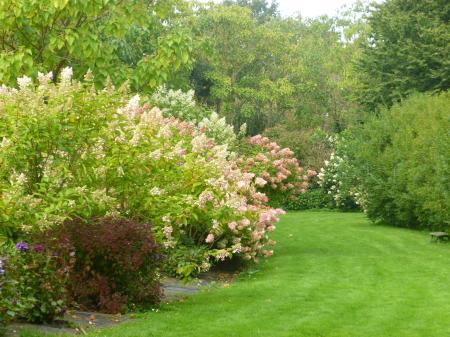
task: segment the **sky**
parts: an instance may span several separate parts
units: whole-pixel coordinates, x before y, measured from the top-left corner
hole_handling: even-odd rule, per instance
[[[328,14],[330,16],[336,14],[337,10],[344,5],[350,5],[356,1],[354,0],[278,0],[281,13],[283,16],[287,16],[294,15],[300,13],[304,17],[316,17],[324,14]]]
[[[356,2],[356,0],[278,0],[280,11],[283,16],[292,16],[300,13],[304,17],[315,17],[326,14],[330,16],[336,14],[338,9],[345,5],[350,5]],[[212,0],[216,2],[220,2],[220,0]],[[378,3],[384,0],[377,0]],[[206,2],[209,0],[201,0]]]

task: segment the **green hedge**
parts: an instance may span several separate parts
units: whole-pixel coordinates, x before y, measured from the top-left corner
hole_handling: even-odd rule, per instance
[[[320,209],[335,208],[335,204],[331,195],[326,194],[321,188],[314,188],[309,190],[305,193],[299,195],[293,200],[288,199],[283,206],[284,209],[289,210],[297,210]]]
[[[416,95],[387,111],[383,112],[379,117],[367,123],[353,142],[351,148],[355,173],[362,182],[362,187],[366,194],[366,210],[369,217],[375,220],[380,220],[394,225],[418,228],[446,228],[450,223],[450,100],[450,92],[439,95]]]

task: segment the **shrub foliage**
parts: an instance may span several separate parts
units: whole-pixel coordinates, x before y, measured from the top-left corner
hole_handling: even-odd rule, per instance
[[[33,244],[21,241],[14,248],[7,252],[9,257],[0,261],[0,326],[5,323],[14,319],[23,319],[35,323],[50,322],[55,318],[62,314],[66,306],[66,294],[65,283],[68,276],[67,270],[59,265],[58,258],[41,243]]]
[[[450,122],[448,112],[450,108],[450,96],[448,92],[437,96],[425,95],[415,96],[394,107],[366,125],[350,147],[355,174],[361,181],[361,188],[364,193],[366,211],[371,219],[379,219],[394,225],[429,228],[438,227],[448,227],[450,218],[450,185],[448,177],[450,176],[450,140],[449,136]]]
[[[61,267],[69,271],[69,279],[67,285],[69,300],[76,305],[86,310],[94,310],[111,313],[118,313],[133,308],[157,304],[162,294],[158,278],[162,257],[152,235],[151,225],[122,219],[100,218],[89,221],[84,221],[79,219],[66,222],[52,231],[46,232],[47,243],[60,258],[59,262]]]

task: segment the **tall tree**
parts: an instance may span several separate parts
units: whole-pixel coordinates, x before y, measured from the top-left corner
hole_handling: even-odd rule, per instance
[[[238,128],[243,122],[247,123],[249,134],[259,133],[283,121],[287,113],[294,115],[302,126],[307,128],[322,127],[326,129],[340,130],[344,125],[342,113],[347,109],[344,93],[345,65],[353,55],[353,48],[346,48],[335,28],[335,21],[328,18],[305,21],[300,18],[283,19],[279,17],[260,23],[248,8],[234,5],[225,6],[217,5],[199,13],[196,34],[202,48],[196,48],[196,60],[192,80],[197,94],[204,102],[215,105],[216,109]]]
[[[179,31],[175,34],[169,34],[154,38],[153,49],[133,48],[145,52],[130,62],[124,56],[123,49],[127,36],[136,36],[136,32],[141,36],[155,32],[159,33],[154,27],[167,26],[168,16],[179,8],[183,0],[152,1],[140,0],[111,1],[97,0],[82,0],[78,1],[60,0],[44,0],[38,1],[18,0],[0,1],[0,83],[15,84],[16,78],[21,75],[35,76],[38,71],[52,71],[56,78],[63,67],[73,66],[76,77],[82,76],[89,68],[93,71],[97,81],[102,82],[109,75],[114,82],[121,82],[126,79],[131,79],[136,89],[147,89],[167,81],[170,74],[189,62],[190,56],[189,40]],[[133,42],[133,47],[138,45]]]
[[[422,92],[430,91],[435,92],[444,91],[450,89],[450,2],[446,0],[429,0],[425,1],[409,0],[388,0],[384,3],[376,6],[369,20],[371,31],[369,37],[363,47],[361,57],[357,65],[357,71],[361,85],[357,93],[359,101],[372,111],[376,111],[380,105],[389,106],[415,91]]]
[[[266,0],[224,0],[223,3],[225,5],[236,5],[244,7],[250,8],[252,12],[254,17],[258,19],[259,22],[263,22],[275,17],[279,16],[279,8],[278,1],[272,0],[270,3]]]

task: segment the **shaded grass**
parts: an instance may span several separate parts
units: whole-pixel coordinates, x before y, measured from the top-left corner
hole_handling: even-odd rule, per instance
[[[371,225],[362,214],[327,212],[302,212],[288,214],[284,216],[274,236],[278,243],[274,257],[245,273],[228,288],[210,290],[191,297],[182,302],[163,305],[160,311],[141,314],[135,320],[113,328],[91,333],[90,337],[211,337],[410,337],[437,337],[450,336],[450,245],[430,244],[427,233],[395,228]]]

